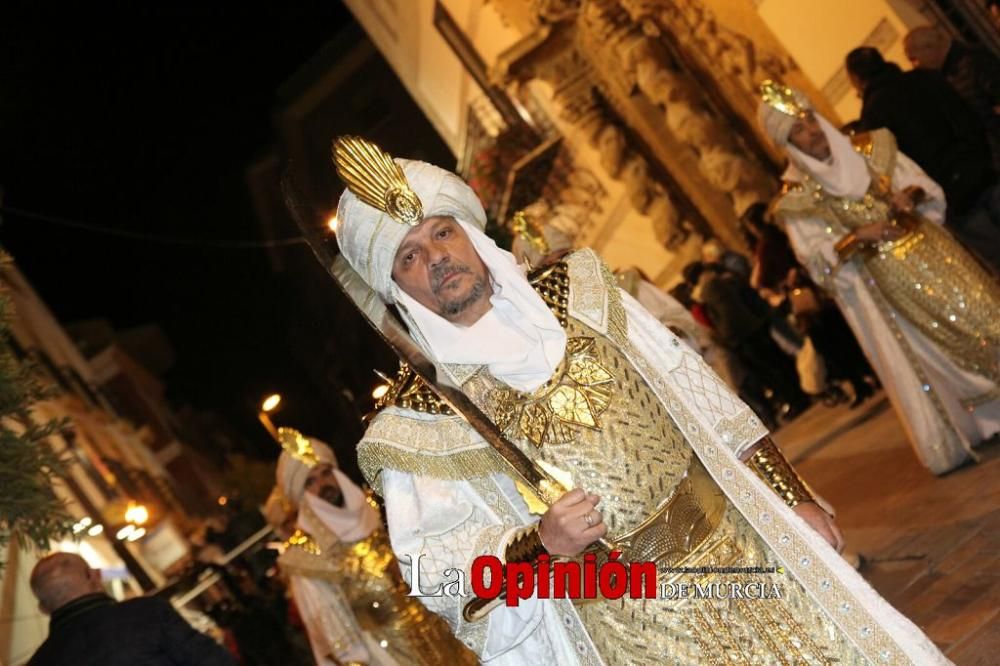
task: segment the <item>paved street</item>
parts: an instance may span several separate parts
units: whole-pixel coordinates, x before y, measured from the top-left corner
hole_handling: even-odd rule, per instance
[[[979,449],[982,460],[978,465],[966,466],[943,477],[934,477],[918,463],[887,400],[880,394],[857,409],[815,407],[774,436],[806,480],[838,509],[838,519],[850,549],[858,551],[868,560],[861,572],[883,596],[920,626],[957,665],[997,664],[1000,656],[1000,509],[1000,444]]]

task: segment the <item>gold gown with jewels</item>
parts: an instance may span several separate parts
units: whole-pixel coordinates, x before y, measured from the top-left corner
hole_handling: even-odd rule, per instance
[[[857,198],[834,196],[817,180],[806,173],[789,182],[772,207],[776,218],[784,225],[795,252],[814,280],[832,294],[881,380],[918,458],[931,471],[940,475],[976,457],[973,447],[994,433],[1000,408],[1000,285],[948,231],[928,218],[944,215],[941,190],[914,163],[898,151],[893,136],[885,129],[852,137],[854,147],[865,159],[871,178],[867,193]],[[897,240],[861,244],[857,252],[846,242],[859,227],[886,221],[904,231]],[[895,213],[890,204],[893,192],[902,190],[916,184],[931,196],[913,213]]]
[[[899,219],[899,224],[908,231],[896,240],[879,243],[877,247],[862,253],[859,258],[878,290],[895,312],[904,317],[949,355],[959,367],[988,377],[996,383],[1000,383],[1000,316],[1000,287],[994,277],[945,229],[916,214],[901,216],[893,213],[889,205],[890,185],[886,175],[873,166],[873,178],[867,194],[861,200],[832,196],[818,183],[807,175],[800,186],[807,193],[812,193],[813,205],[831,224],[831,234],[841,236],[873,222]],[[857,142],[863,152],[868,148],[870,139],[863,138]],[[882,151],[892,152],[893,146],[883,146]]]

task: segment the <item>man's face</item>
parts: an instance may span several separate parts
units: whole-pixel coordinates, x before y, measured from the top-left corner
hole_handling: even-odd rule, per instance
[[[333,471],[334,467],[327,463],[319,463],[310,470],[307,476],[305,484],[305,492],[316,496],[330,504],[339,507],[343,507],[343,495]]]
[[[492,294],[488,271],[464,229],[451,217],[429,217],[408,232],[394,257],[392,277],[403,291],[433,312],[454,323],[469,325],[478,320],[490,307],[489,299]]]
[[[814,113],[808,112],[805,117],[797,120],[793,126],[789,135],[789,142],[804,153],[818,160],[825,160],[830,157],[831,151],[829,143]]]
[[[907,57],[915,68],[938,70],[943,66],[950,44],[933,33],[925,33],[921,32],[909,36],[904,42],[904,48]]]

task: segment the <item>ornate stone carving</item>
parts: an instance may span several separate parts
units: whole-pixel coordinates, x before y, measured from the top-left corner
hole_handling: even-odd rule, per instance
[[[698,83],[686,73],[677,69],[667,53],[656,40],[642,33],[614,0],[587,0],[579,16],[580,38],[586,47],[579,49],[597,58],[614,58],[624,77],[652,102],[663,110],[666,128],[697,155],[697,163],[705,181],[731,199],[734,212],[738,214],[755,201],[768,199],[773,192],[774,186],[768,172],[741,147],[732,129],[721,119],[717,117],[699,90]],[[649,199],[641,194],[636,197],[645,209]],[[610,136],[600,138],[610,142]]]
[[[755,95],[756,84],[767,78],[783,79],[788,72],[797,68],[790,56],[759,47],[752,39],[730,28],[719,24],[713,12],[700,0],[620,0],[621,5],[649,37],[660,38],[664,30],[670,33],[669,38],[675,40],[703,64],[708,65],[713,73],[725,74],[751,97]]]

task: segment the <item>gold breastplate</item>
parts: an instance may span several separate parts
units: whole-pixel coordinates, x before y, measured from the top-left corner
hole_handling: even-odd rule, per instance
[[[549,464],[572,474],[574,485],[602,496],[601,508],[611,537],[629,534],[645,522],[670,496],[687,471],[692,454],[682,434],[627,358],[611,342],[571,317],[566,327],[569,338],[566,356],[550,381],[531,394],[519,392],[493,377],[484,366],[463,384],[463,390],[504,432],[506,436],[532,458]]]

